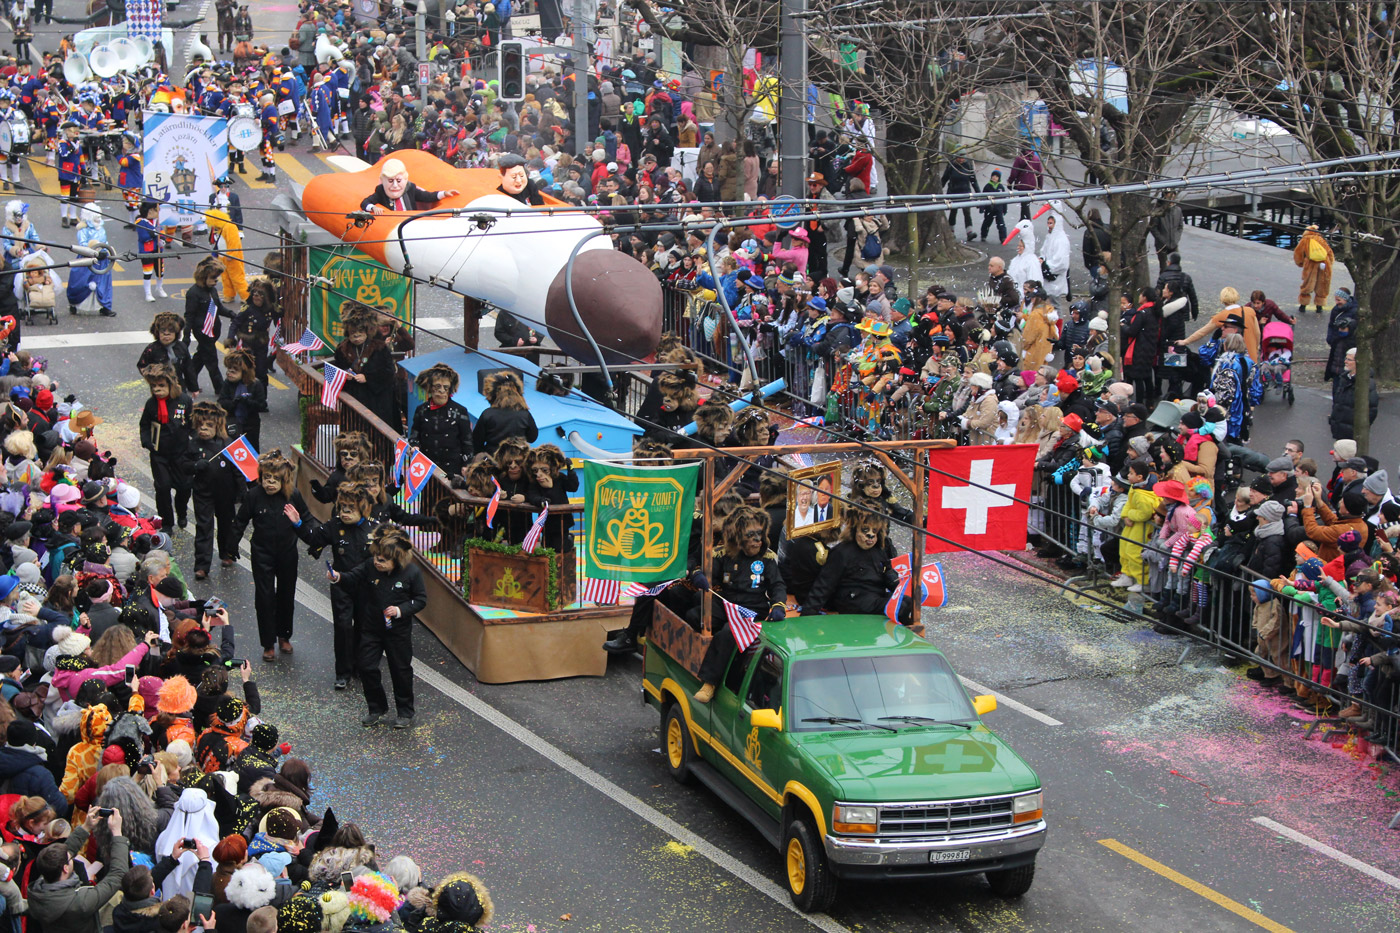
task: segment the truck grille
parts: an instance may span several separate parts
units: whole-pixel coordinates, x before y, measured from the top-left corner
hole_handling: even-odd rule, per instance
[[[902,805],[884,805],[879,808],[879,835],[884,836],[965,836],[1005,829],[1013,827],[1013,796]]]

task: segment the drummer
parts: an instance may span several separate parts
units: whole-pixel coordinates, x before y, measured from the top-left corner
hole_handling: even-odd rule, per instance
[[[0,147],[0,156],[4,161],[0,168],[0,175],[3,179],[3,190],[8,192],[19,186],[21,166],[30,150],[30,126],[23,111],[15,106],[15,93],[6,87],[0,91],[0,122],[8,131],[8,147]]]
[[[54,166],[59,136],[59,127],[68,112],[66,106],[46,85],[36,89],[35,94],[34,113],[39,126],[43,131],[47,165]]]
[[[235,78],[228,85],[228,94],[221,114],[231,119],[237,117],[256,118],[256,108],[246,96],[243,82]],[[230,171],[236,170],[239,174],[247,174],[245,159],[245,153],[231,146],[229,150],[229,161]]]

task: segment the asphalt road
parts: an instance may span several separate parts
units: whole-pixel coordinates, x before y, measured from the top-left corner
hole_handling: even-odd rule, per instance
[[[1050,833],[1032,892],[1015,903],[994,899],[981,879],[846,886],[830,916],[802,917],[788,907],[775,851],[707,791],[676,786],[664,775],[655,714],[639,702],[640,660],[615,658],[605,678],[500,686],[481,685],[424,630],[415,633],[419,726],[408,734],[360,728],[361,697],[331,690],[330,630],[319,562],[303,559],[294,655],[257,668],[269,717],[315,770],[316,803],[359,823],[384,854],[410,853],[432,878],[463,867],[482,875],[494,893],[499,930],[680,931],[751,930],[970,931],[1341,931],[1400,928],[1396,835],[1384,827],[1400,804],[1394,775],[1349,750],[1303,739],[1300,713],[1199,649],[1177,662],[1185,643],[1082,610],[1041,585],[971,555],[945,558],[952,595],[949,608],[928,614],[929,632],[963,675],[1002,694],[1003,706],[986,720],[1042,775]],[[122,471],[150,489],[134,425],[146,392],[134,368],[152,311],[181,309],[180,295],[194,263],[188,259],[170,271],[171,299],[146,305],[136,266],[117,272],[117,318],[80,317],[26,327],[25,343],[50,359],[50,373],[106,418],[98,437],[119,456]],[[1254,244],[1210,242],[1191,269],[1203,286],[1254,269],[1286,291],[1289,257]],[[1296,434],[1325,453],[1325,400],[1304,391],[1291,413],[1273,401],[1260,412],[1260,436],[1278,442]],[[195,595],[223,595],[240,634],[240,652],[256,656],[247,565],[217,570]],[[271,243],[268,208],[275,191],[240,183],[250,261]],[[292,444],[297,435],[295,394],[277,383],[263,427],[264,447]],[[420,290],[420,319],[447,335],[460,331],[460,300]],[[283,187],[332,167],[304,149],[281,154]],[[62,239],[53,200],[32,188],[24,193],[41,234]],[[289,29],[294,6],[263,4],[257,22],[270,38]],[[134,248],[134,235],[113,222],[108,230],[117,249]],[[188,567],[190,535],[176,533],[177,556]]]

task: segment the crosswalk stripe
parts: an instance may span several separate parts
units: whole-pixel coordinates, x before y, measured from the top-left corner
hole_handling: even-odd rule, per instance
[[[293,153],[283,152],[274,154],[274,160],[279,168],[294,182],[304,185],[314,178],[317,174],[302,164]]]
[[[29,165],[38,183],[40,191],[44,194],[50,196],[59,196],[63,193],[60,185],[59,185],[56,168],[48,165],[41,159],[30,159]]]

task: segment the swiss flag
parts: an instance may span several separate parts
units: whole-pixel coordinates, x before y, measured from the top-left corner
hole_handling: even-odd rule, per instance
[[[965,550],[1017,550],[1026,547],[1029,518],[1029,501],[1037,444],[998,446],[971,446],[930,450],[926,529],[944,539],[925,537],[925,553]]]

